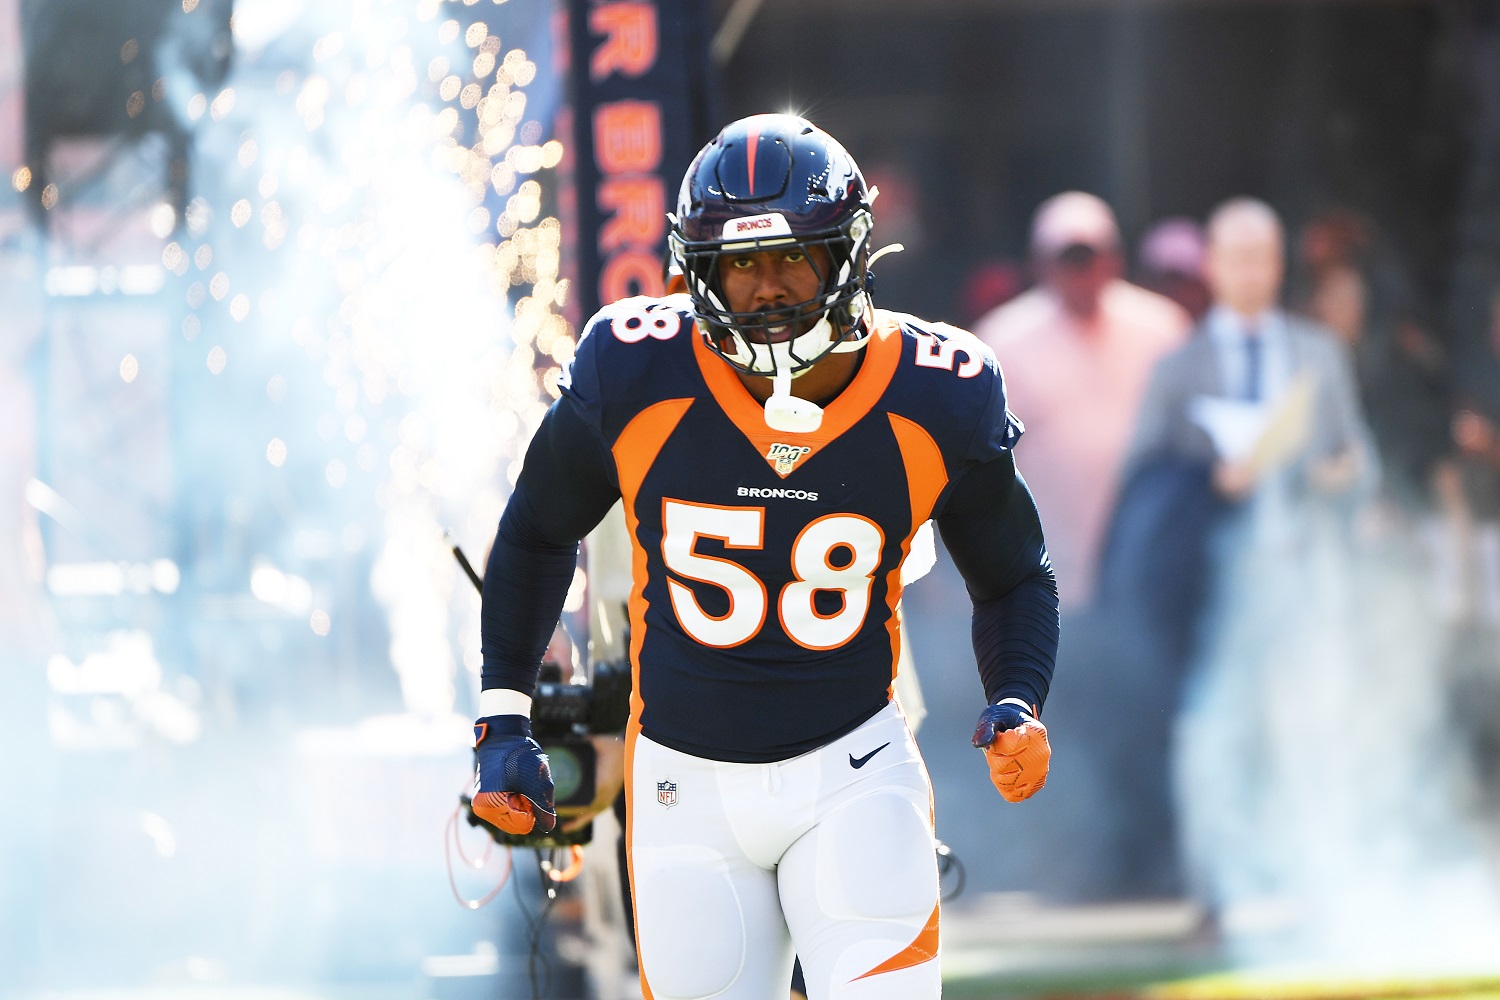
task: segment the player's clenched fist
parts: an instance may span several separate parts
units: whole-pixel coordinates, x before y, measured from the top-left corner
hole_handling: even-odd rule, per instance
[[[1008,802],[1019,802],[1029,797],[1042,788],[1046,780],[1051,754],[1046,727],[1028,711],[1011,701],[987,707],[981,715],[972,740],[974,747],[984,749],[992,782]]]
[[[556,823],[553,786],[547,758],[538,743],[531,738],[529,719],[521,715],[499,715],[482,718],[475,723],[475,783],[472,796],[474,813],[481,819],[510,834],[525,835],[538,827],[544,832],[552,830]]]

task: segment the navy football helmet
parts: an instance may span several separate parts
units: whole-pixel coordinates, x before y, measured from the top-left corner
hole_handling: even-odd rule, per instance
[[[829,352],[859,350],[868,336],[871,197],[856,162],[836,140],[803,118],[785,114],[762,114],[731,123],[697,155],[684,177],[669,239],[672,257],[682,272],[708,346],[738,369],[752,374],[789,376],[805,371]],[[791,306],[810,328],[790,341],[772,344],[764,313],[731,311],[720,284],[719,263],[723,255],[795,245],[825,247],[831,265],[815,298]],[[759,331],[757,340],[744,336]]]

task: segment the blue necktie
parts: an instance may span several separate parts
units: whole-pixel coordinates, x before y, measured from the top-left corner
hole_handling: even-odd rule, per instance
[[[1251,401],[1260,400],[1262,389],[1263,345],[1261,333],[1254,328],[1248,328],[1245,332],[1245,356],[1246,364],[1244,386],[1244,399]]]

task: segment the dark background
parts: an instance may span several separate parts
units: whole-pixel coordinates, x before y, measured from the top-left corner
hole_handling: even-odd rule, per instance
[[[1443,296],[1454,249],[1453,230],[1467,153],[1465,128],[1472,115],[1467,62],[1480,9],[1468,4],[1366,2],[1113,4],[936,2],[922,5],[920,17],[909,4],[765,2],[721,72],[723,119],[769,110],[799,110],[842,140],[877,183],[894,172],[912,184],[921,238],[877,229],[877,243],[901,237],[909,252],[883,267],[881,304],[959,322],[961,283],[978,260],[1023,257],[1031,213],[1049,195],[1074,187],[1097,193],[1116,209],[1129,244],[1155,219],[1173,214],[1202,218],[1217,202],[1239,193],[1265,198],[1295,223],[1332,204],[1363,210],[1388,232],[1432,301]]]

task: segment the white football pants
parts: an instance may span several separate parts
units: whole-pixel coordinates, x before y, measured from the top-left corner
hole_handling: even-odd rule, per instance
[[[928,775],[906,723],[893,702],[858,729],[817,750],[777,764],[741,764],[708,760],[671,750],[636,734],[627,751],[628,843],[644,997],[650,1000],[786,1000],[794,955],[801,959],[810,1000],[936,1000],[941,994],[938,953],[938,887]]]

